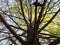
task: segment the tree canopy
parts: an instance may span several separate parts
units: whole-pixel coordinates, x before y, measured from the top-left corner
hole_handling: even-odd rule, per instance
[[[58,45],[60,42],[60,0],[0,0],[0,6],[1,4],[0,9],[0,39],[1,45]]]

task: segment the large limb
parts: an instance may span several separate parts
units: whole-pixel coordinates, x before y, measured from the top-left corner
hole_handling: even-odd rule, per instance
[[[47,0],[44,0],[44,2],[40,12],[38,18],[37,23],[38,28],[39,27],[41,20],[45,7]]]
[[[60,8],[49,21],[40,29],[38,33],[40,33],[45,27],[49,25],[56,16],[60,11]]]
[[[24,9],[22,4],[22,0],[20,0],[20,3],[22,14],[23,17],[25,22],[27,25],[28,27],[28,21],[27,20],[23,9]]]
[[[14,36],[15,37],[19,40],[20,43],[21,41],[21,44],[25,44],[25,41],[17,34],[16,33],[9,25],[5,20],[1,14],[0,13],[0,18],[5,26],[6,26],[9,30]]]

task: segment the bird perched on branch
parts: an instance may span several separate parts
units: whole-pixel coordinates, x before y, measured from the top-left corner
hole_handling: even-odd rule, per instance
[[[39,2],[34,2],[33,4],[34,6],[38,6],[42,7],[44,5],[39,3]]]

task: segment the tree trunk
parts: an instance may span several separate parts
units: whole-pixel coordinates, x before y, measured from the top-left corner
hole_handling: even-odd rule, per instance
[[[35,32],[34,28],[29,28],[27,36],[27,45],[40,45],[39,40],[37,36],[36,31]]]
[[[40,45],[38,38],[36,39],[35,37],[35,39],[32,43],[31,45]]]
[[[41,45],[39,42],[39,40],[35,38],[35,39],[34,41],[34,37],[33,40],[32,40],[28,42],[27,41],[27,45]]]

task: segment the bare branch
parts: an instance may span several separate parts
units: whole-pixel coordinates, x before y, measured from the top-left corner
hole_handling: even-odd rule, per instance
[[[0,13],[0,18],[5,26],[6,26],[13,35],[23,44],[25,44],[25,41],[18,35],[16,33],[9,25],[5,20],[1,14]]]
[[[15,28],[18,29],[22,30],[22,31],[26,32],[26,30],[19,27],[18,27],[11,25],[10,26]]]
[[[39,34],[46,26],[48,26],[56,16],[60,11],[60,8],[49,21],[39,30]]]
[[[41,10],[39,14],[37,22],[37,23],[38,28],[42,17],[42,16],[44,9],[45,5],[47,1],[48,0],[44,0],[44,2]]]
[[[56,44],[60,43],[60,38],[55,39],[53,42],[52,42],[48,45],[58,45]]]
[[[60,36],[55,35],[53,34],[52,36],[52,34],[40,33],[42,35],[47,35],[52,38],[60,38]]]
[[[22,13],[22,15],[28,27],[28,21],[26,19],[23,8],[22,1],[23,0],[20,0],[20,4]]]
[[[24,31],[25,30],[21,28],[18,24],[19,23],[17,23],[13,20],[11,16],[13,15],[9,15],[2,10],[0,9],[3,13],[9,17],[18,27],[20,29]]]

